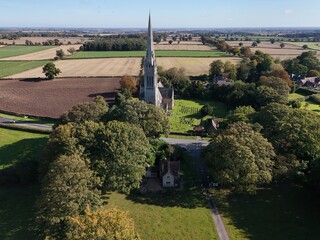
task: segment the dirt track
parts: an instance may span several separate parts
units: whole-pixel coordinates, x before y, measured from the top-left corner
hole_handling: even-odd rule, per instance
[[[101,95],[105,97],[107,101],[113,101],[116,93],[120,87],[119,83],[120,79],[114,78],[70,78],[68,79],[56,79],[51,81],[47,80],[42,81],[20,80],[4,80],[0,81],[0,109],[6,111],[29,115],[57,118],[73,106],[80,103],[92,101],[96,95]]]

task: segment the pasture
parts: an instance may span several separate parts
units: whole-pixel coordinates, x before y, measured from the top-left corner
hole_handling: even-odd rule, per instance
[[[307,100],[303,100],[306,96],[296,93],[291,93],[289,96],[289,100],[293,100],[296,99],[301,100],[302,106],[301,104],[301,109],[305,109],[311,111],[313,111],[319,114],[320,114],[320,105]]]
[[[40,51],[35,52],[17,56],[4,58],[0,60],[20,61],[31,60],[46,60],[50,59],[52,60],[56,55],[56,51],[62,49],[67,57],[69,55],[71,54],[67,51],[70,48],[75,48],[75,50],[78,50],[81,45],[64,45],[60,46],[53,46],[48,49],[44,49]],[[29,46],[25,46],[25,48],[31,47]]]
[[[15,74],[19,73],[42,66],[43,66],[50,61],[0,61],[0,78]]]
[[[3,60],[6,58],[22,55],[32,53],[41,51],[46,50],[52,48],[52,46],[6,46],[8,47],[4,47],[0,48],[0,59]]]
[[[76,104],[92,101],[96,96],[101,95],[105,97],[108,102],[112,102],[120,87],[119,83],[120,79],[116,78],[65,78],[67,79],[43,80],[38,79],[24,80],[0,81],[0,89],[1,109],[8,112],[12,112],[32,116],[41,116],[45,117],[58,118],[65,112],[71,109]]]
[[[181,58],[183,57],[177,58],[171,57],[167,58],[163,57],[162,58],[158,58],[157,61],[158,65],[163,67],[165,69],[169,69],[175,67],[180,68],[184,68],[186,71],[186,75],[190,76],[194,76],[204,74],[209,74],[209,65],[214,61],[218,60],[222,60],[223,62],[230,61],[234,64],[240,63],[241,59],[236,57],[206,58]]]
[[[210,104],[213,108],[214,112],[212,117],[216,117],[221,118],[225,117],[228,111],[227,106],[223,103],[215,101],[195,100],[188,100],[176,99],[174,108],[171,112],[169,119],[171,128],[171,132],[176,133],[187,133],[193,130],[195,126],[199,125],[201,122],[203,117],[200,115],[200,110],[206,103]],[[208,118],[209,116],[203,118]]]
[[[56,61],[54,62],[57,68],[58,68],[63,72],[57,77],[97,77],[95,76],[104,77],[115,76],[119,77],[125,75],[138,76],[140,71],[141,65],[141,58],[107,58],[105,59],[82,59],[64,60]],[[45,77],[42,72],[42,68],[36,68],[31,70],[9,76],[8,78],[41,78]]]
[[[146,53],[145,51],[80,51],[73,55],[68,57],[68,58],[72,59],[76,59],[99,58],[113,58],[122,57],[126,58],[131,57],[143,57],[147,54]],[[194,51],[196,50],[190,51],[180,50],[168,51],[164,50],[163,50],[156,51],[156,57],[220,57],[231,56],[223,52],[215,51]]]

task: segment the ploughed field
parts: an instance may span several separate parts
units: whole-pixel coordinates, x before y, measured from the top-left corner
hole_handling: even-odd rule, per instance
[[[119,83],[120,79],[116,78],[68,78],[64,79],[44,80],[41,81],[35,80],[14,80],[0,81],[0,110],[28,115],[57,118],[77,104],[92,101],[96,96],[101,95],[105,97],[108,102],[112,102],[116,94],[120,87]]]

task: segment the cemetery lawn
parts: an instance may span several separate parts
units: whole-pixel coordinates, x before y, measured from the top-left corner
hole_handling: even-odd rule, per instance
[[[219,118],[224,118],[228,112],[228,108],[224,103],[216,101],[200,100],[190,100],[176,99],[175,102],[174,109],[170,113],[169,119],[171,127],[171,133],[180,133],[185,134],[193,130],[193,128],[201,123],[201,121],[214,117]],[[213,116],[207,116],[203,117],[200,113],[200,109],[207,103],[210,104],[214,110]]]

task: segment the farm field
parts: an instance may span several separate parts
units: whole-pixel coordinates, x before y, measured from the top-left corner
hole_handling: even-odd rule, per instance
[[[259,50],[270,55],[275,58],[279,58],[281,60],[294,58],[304,52],[308,51],[309,50],[305,50],[298,46],[292,45],[292,43],[285,43],[285,47],[281,49],[279,41],[273,44],[269,42],[262,42],[256,47],[255,48],[251,47],[252,43],[252,41],[248,42],[243,41],[243,46],[246,46],[251,48],[252,52]],[[231,46],[235,47],[239,47],[239,43],[242,41],[228,41],[227,43]]]
[[[70,48],[74,48],[77,50],[79,49],[81,45],[63,45],[61,46],[53,46],[48,49],[44,49],[40,51],[35,52],[17,56],[12,57],[8,57],[1,59],[0,60],[20,61],[25,60],[46,60],[50,59],[52,60],[56,55],[56,51],[62,49],[67,57],[69,55],[71,54],[67,51]],[[24,48],[28,48],[31,46],[24,46]],[[0,49],[0,53],[1,55],[1,51]]]
[[[52,48],[52,46],[6,46],[8,47],[4,47],[0,48],[0,60],[5,60],[5,58],[7,58],[22,55],[37,52],[45,50]]]
[[[26,159],[33,160],[37,160],[41,152],[43,147],[47,140],[47,135],[43,134],[39,134],[20,131],[6,129],[4,128],[0,128],[0,170],[11,166],[18,162],[22,161]]]
[[[234,64],[238,64],[241,60],[242,59],[236,57],[208,58],[184,58],[180,57],[175,58],[173,57],[167,58],[163,57],[161,58],[157,58],[157,62],[159,66],[161,66],[165,69],[169,69],[175,67],[180,68],[184,68],[186,71],[186,75],[190,76],[194,76],[202,74],[208,74],[209,72],[209,66],[213,61],[218,60],[222,60],[223,62],[227,61],[231,61]]]
[[[319,235],[319,231],[320,219],[319,220],[320,208],[317,199],[312,191],[305,188],[297,186],[270,186],[270,187],[257,190],[256,194],[233,194],[223,191],[214,191],[213,193],[219,210],[231,239],[244,240],[267,240],[272,239],[276,240],[291,239],[317,239]]]
[[[125,57],[144,57],[146,53],[144,52],[146,51],[80,51],[73,55],[68,57],[69,58],[74,59],[85,58],[104,58]],[[158,50],[160,51],[156,51],[156,57],[218,57],[231,56],[223,52],[215,51],[194,51],[176,50],[172,51]]]
[[[119,83],[120,79],[116,78],[69,78],[64,79],[46,80],[41,81],[37,79],[25,80],[20,80],[0,81],[0,89],[1,109],[5,111],[28,115],[29,116],[41,116],[54,118],[58,118],[65,112],[71,109],[71,107],[80,103],[92,101],[96,95],[100,95],[104,96],[108,102],[112,102],[116,94],[120,87]]]
[[[0,61],[0,78],[15,74],[23,72],[27,70],[33,69],[44,65],[50,61]]]
[[[292,44],[290,45],[302,47],[304,45],[308,45],[309,49],[316,50],[320,51],[320,43],[318,42],[287,42],[287,44]]]
[[[82,59],[64,60],[56,61],[54,62],[57,68],[58,68],[63,72],[57,77],[93,77],[100,76],[98,77],[120,76],[127,75],[138,76],[140,71],[141,65],[141,58],[108,58],[104,59]],[[42,71],[42,67],[26,71],[21,73],[8,76],[8,78],[41,78],[45,77]]]
[[[155,44],[154,47],[156,51],[159,50],[189,50],[204,51],[213,50],[217,48],[205,45],[201,44],[203,43],[198,44],[198,42],[196,42],[193,44],[185,44],[184,42],[180,42],[180,44],[178,44],[175,42],[171,44]],[[186,43],[188,43],[187,41]]]
[[[227,106],[223,103],[215,101],[195,100],[188,100],[176,99],[174,108],[171,112],[169,119],[171,128],[171,132],[176,133],[188,133],[188,131],[193,130],[193,128],[201,123],[202,117],[199,112],[202,107],[207,103],[213,107],[214,111],[213,117],[221,118],[225,117],[228,111]]]
[[[57,37],[22,37],[16,40],[2,39],[1,38],[0,42],[3,42],[7,44],[12,44],[13,42],[14,41],[16,45],[25,45],[25,41],[28,40],[33,42],[34,43],[41,43],[46,41],[49,40],[59,39],[59,41],[66,45],[67,45],[69,41],[72,44],[84,43],[84,42],[89,40],[88,38],[78,37],[61,38]]]

